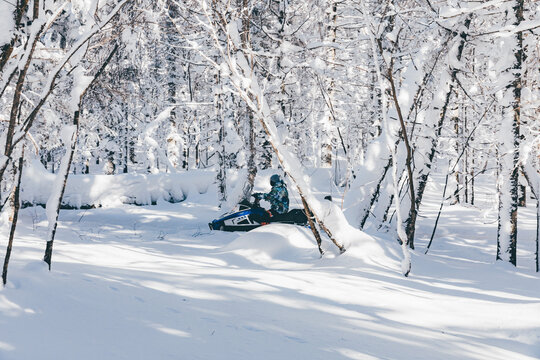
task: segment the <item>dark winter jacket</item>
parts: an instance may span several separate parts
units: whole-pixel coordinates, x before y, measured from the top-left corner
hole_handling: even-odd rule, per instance
[[[267,201],[271,204],[271,212],[275,214],[283,214],[288,212],[289,206],[289,202],[288,193],[286,185],[282,182],[277,182],[272,188],[270,192],[265,194],[260,194],[260,198],[261,198]]]

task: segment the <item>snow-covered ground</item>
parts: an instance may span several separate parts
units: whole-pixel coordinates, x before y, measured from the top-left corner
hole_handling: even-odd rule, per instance
[[[47,224],[45,210],[40,207],[24,209],[21,214],[8,275],[8,286],[0,291],[0,359],[131,359],[469,359],[512,360],[540,358],[540,276],[534,272],[534,210],[532,202],[521,214],[518,268],[494,261],[496,225],[495,200],[488,187],[478,189],[477,200],[482,208],[458,205],[445,207],[434,242],[428,255],[423,255],[440,201],[441,184],[431,184],[426,207],[422,209],[410,278],[402,277],[400,267],[401,250],[388,234],[350,233],[350,248],[342,256],[330,242],[325,242],[326,254],[321,259],[310,230],[288,225],[269,225],[245,234],[208,231],[207,222],[222,213],[214,205],[216,197],[214,188],[205,193],[191,192],[185,201],[176,204],[160,201],[154,206],[120,205],[108,208],[62,211],[53,256],[52,272],[48,272],[42,260]],[[256,191],[268,190],[261,180]],[[6,244],[2,241],[0,252],[2,260]]]

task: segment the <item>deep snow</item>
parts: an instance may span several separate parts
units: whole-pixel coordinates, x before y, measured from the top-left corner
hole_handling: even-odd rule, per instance
[[[400,269],[401,252],[391,235],[372,231],[371,235],[352,230],[347,234],[350,245],[342,256],[332,243],[325,241],[326,254],[321,258],[309,229],[286,225],[269,225],[244,234],[209,231],[206,223],[221,213],[214,204],[217,197],[212,187],[204,194],[193,190],[183,202],[173,204],[160,200],[156,206],[117,205],[107,208],[61,211],[50,273],[42,261],[47,224],[45,210],[40,207],[26,208],[21,213],[8,276],[8,286],[0,291],[0,359],[338,359],[540,359],[540,276],[534,272],[533,257],[535,222],[533,204],[521,212],[518,268],[494,261],[496,220],[495,198],[487,186],[477,189],[477,201],[482,208],[458,205],[445,207],[436,238],[428,255],[423,255],[438,207],[441,185],[432,183],[426,198],[428,205],[422,209],[417,236],[417,250],[412,253],[412,272],[409,278],[402,277]],[[267,191],[264,173],[257,184],[256,191]],[[329,182],[320,180],[317,185],[321,189]],[[3,258],[6,243],[2,241],[0,252]],[[292,199],[292,207],[298,207],[298,200]]]

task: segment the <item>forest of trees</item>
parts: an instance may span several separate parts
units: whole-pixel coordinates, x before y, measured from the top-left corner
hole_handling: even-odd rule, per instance
[[[325,233],[332,239],[332,221],[326,222],[319,202],[303,178],[303,168],[331,167],[335,186],[344,192],[343,206],[352,225],[361,229],[373,223],[394,229],[403,247],[414,249],[416,221],[429,177],[434,170],[446,177],[445,193],[440,197],[453,202],[475,204],[475,178],[480,174],[492,174],[498,195],[497,259],[516,264],[518,206],[523,202],[540,198],[540,2],[533,0],[383,0],[260,0],[0,0],[3,31],[0,37],[0,210],[10,216],[11,234],[4,236],[10,249],[16,229],[22,169],[35,158],[58,177],[46,209],[57,213],[48,235],[46,260],[49,264],[56,225],[67,174],[162,173],[214,169],[219,192],[216,204],[235,202],[227,186],[227,174],[230,169],[244,169],[243,198],[250,195],[258,169],[281,168]],[[333,239],[343,252],[339,239]]]

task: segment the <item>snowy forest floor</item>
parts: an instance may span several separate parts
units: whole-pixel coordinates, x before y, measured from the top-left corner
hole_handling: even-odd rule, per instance
[[[493,206],[495,199],[487,186],[477,191],[478,207],[458,205],[445,207],[433,245],[428,255],[423,255],[439,205],[442,184],[431,184],[417,232],[417,250],[413,252],[411,276],[405,279],[400,272],[400,249],[390,235],[373,231],[368,235],[358,234],[358,239],[342,256],[325,242],[326,254],[320,259],[311,231],[287,225],[269,225],[245,234],[208,231],[207,222],[221,214],[215,205],[215,192],[191,195],[183,202],[175,204],[161,202],[156,205],[62,211],[50,274],[42,261],[47,224],[45,211],[40,206],[22,210],[12,257],[7,288],[0,290],[0,359],[270,359],[466,359],[515,360],[540,358],[540,276],[534,272],[535,210],[531,201],[527,209],[520,209],[518,268],[495,261],[496,211]]]

